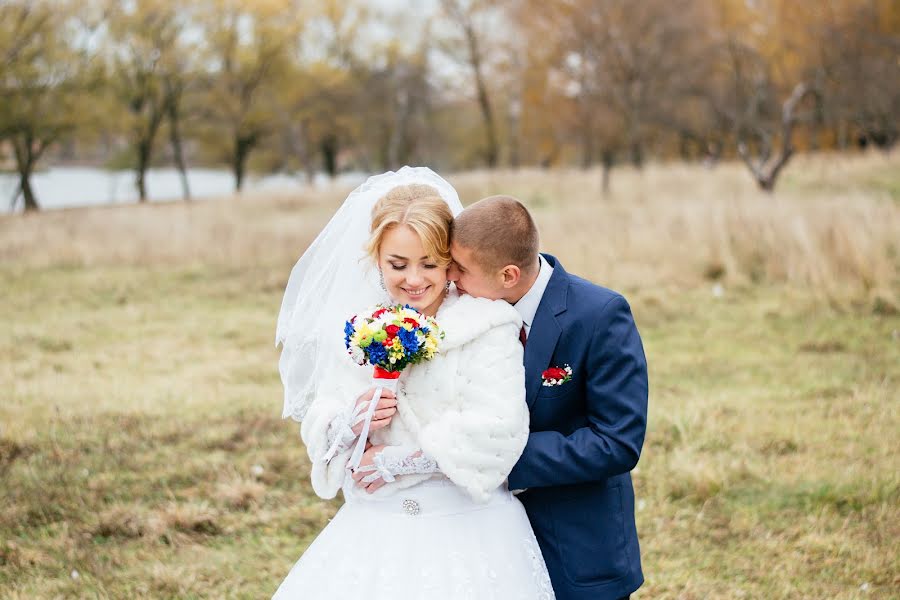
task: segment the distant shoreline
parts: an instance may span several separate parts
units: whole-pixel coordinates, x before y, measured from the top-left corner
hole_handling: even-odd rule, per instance
[[[53,165],[37,172],[30,179],[41,210],[58,210],[67,208],[140,204],[135,183],[134,171],[103,169],[91,167]],[[366,174],[359,172],[341,174],[334,180],[322,173],[317,174],[311,185],[304,174],[251,174],[246,178],[242,192],[250,194],[266,191],[299,191],[329,185],[333,182],[358,184],[365,180]],[[212,199],[235,196],[234,177],[230,170],[197,167],[187,170],[191,199]],[[149,169],[146,175],[147,203],[184,201],[181,172],[171,167]],[[19,177],[17,172],[0,171],[0,214],[17,214],[24,210],[22,198],[18,198],[15,208],[11,208],[11,201],[18,188]]]

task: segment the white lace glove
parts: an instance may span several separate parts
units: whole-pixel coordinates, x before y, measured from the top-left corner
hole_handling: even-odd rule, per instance
[[[387,483],[394,482],[396,476],[412,474],[426,474],[441,473],[440,469],[436,461],[423,453],[421,449],[403,445],[399,446],[387,446],[380,452],[374,455],[372,465],[360,468],[359,471],[367,472],[372,471],[362,479],[361,483],[370,483],[380,478]]]
[[[364,402],[351,409],[338,414],[329,424],[326,434],[329,449],[321,460],[327,464],[333,457],[352,447],[357,440],[358,435],[352,431],[352,427],[365,419],[365,412],[368,407],[368,403]]]

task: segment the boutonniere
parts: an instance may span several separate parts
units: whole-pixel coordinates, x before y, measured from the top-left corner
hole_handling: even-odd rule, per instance
[[[543,386],[551,387],[552,386],[558,386],[569,382],[572,378],[573,371],[567,363],[563,368],[557,367],[552,367],[546,370],[542,374]]]

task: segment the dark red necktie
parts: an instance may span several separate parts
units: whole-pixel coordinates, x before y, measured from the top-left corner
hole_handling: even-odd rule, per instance
[[[519,339],[524,348],[525,344],[526,345],[527,338],[525,326],[523,325],[520,331]]]

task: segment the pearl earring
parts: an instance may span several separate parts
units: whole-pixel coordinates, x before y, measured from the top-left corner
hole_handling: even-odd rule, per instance
[[[379,269],[379,279],[381,288],[385,291],[387,291],[384,279],[382,270]]]

